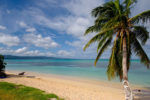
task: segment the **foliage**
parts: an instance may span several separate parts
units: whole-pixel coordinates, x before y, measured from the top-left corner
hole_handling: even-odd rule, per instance
[[[95,65],[102,54],[108,47],[112,47],[112,51],[109,62],[107,71],[108,79],[111,79],[117,76],[119,76],[121,81],[122,79],[122,64],[123,44],[123,39],[126,39],[127,49],[127,68],[129,71],[130,63],[130,59],[133,51],[137,56],[138,56],[143,64],[147,66],[147,68],[149,67],[150,63],[149,59],[142,47],[141,45],[145,45],[149,37],[149,33],[145,27],[137,24],[142,23],[144,23],[150,21],[150,10],[146,11],[143,12],[133,17],[131,17],[131,10],[135,4],[136,4],[137,0],[124,0],[124,2],[120,2],[120,0],[111,0],[111,1],[104,3],[104,4],[93,9],[91,13],[92,15],[95,19],[94,25],[89,27],[85,32],[84,36],[92,33],[94,32],[98,33],[85,45],[84,50],[90,46],[94,42],[98,43],[97,49],[98,53],[95,61]]]
[[[0,82],[0,100],[52,100],[49,98],[56,98],[56,100],[63,100],[65,99],[60,99],[57,95],[53,94],[46,94],[45,92],[38,89],[33,88],[24,86],[22,85],[17,85],[10,83],[4,82]]]
[[[0,55],[0,77],[6,77],[6,75],[4,71],[5,71],[5,67],[6,63],[4,61],[4,56]]]

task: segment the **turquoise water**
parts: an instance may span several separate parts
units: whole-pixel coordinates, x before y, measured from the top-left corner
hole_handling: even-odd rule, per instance
[[[49,59],[6,59],[5,62],[7,62],[6,70],[10,70],[29,71],[42,73],[51,74],[61,75],[78,77],[82,78],[86,78],[98,80],[103,80],[108,81],[106,73],[107,68],[108,60],[100,60],[97,65],[97,67],[94,67],[94,60],[84,60],[66,59],[57,59],[53,60]],[[131,84],[141,85],[145,87],[150,87],[150,69],[148,69],[144,66],[137,60],[132,60],[131,65],[131,67],[129,73],[129,80]],[[119,82],[118,78],[112,81]]]

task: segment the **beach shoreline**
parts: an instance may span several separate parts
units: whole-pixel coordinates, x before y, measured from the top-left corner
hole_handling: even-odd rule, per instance
[[[63,76],[48,74],[44,74],[33,72],[27,72],[26,71],[25,76],[35,76],[34,78],[30,77],[12,77],[4,79],[0,79],[0,81],[4,81],[13,83],[18,84],[22,84],[28,86],[29,86],[43,90],[49,93],[54,93],[61,97],[65,98],[65,100],[124,100],[124,92],[123,87],[121,83],[114,82],[110,82],[91,80],[87,79]],[[138,89],[143,90],[141,89],[147,90],[142,87],[134,85],[131,85],[131,88],[134,89]],[[17,75],[20,71],[14,71],[10,70],[6,72],[9,74],[13,74]],[[138,99],[141,100],[145,100],[143,99]]]

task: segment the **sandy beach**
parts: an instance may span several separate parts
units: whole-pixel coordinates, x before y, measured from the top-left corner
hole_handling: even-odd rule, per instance
[[[63,98],[66,100],[124,100],[124,92],[121,83],[117,83],[100,81],[91,80],[83,79],[79,79],[70,77],[66,77],[53,75],[40,74],[36,73],[27,72],[24,77],[20,77],[16,74],[19,72],[10,71],[6,73],[8,73],[10,74],[9,78],[4,79],[0,79],[0,81],[4,81],[18,84],[22,84],[28,86],[34,87],[45,91],[49,93],[54,93]],[[136,95],[136,100],[150,100],[150,96],[139,95],[141,94],[139,92],[137,96]],[[135,86],[132,86],[132,89],[139,89],[143,90],[143,89],[143,88]],[[145,89],[144,89],[146,91],[149,91]]]

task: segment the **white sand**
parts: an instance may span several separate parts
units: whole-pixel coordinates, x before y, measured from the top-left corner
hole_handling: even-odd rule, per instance
[[[18,84],[22,84],[24,85],[33,87],[38,88],[45,91],[49,93],[54,93],[63,98],[65,98],[65,100],[124,100],[124,92],[121,83],[103,82],[103,81],[101,82],[93,80],[80,79],[68,77],[64,77],[60,76],[39,74],[35,73],[30,73],[30,72],[25,75],[32,75],[36,76],[35,78],[19,77],[15,76],[8,78],[4,79],[0,79],[0,81],[5,81]],[[19,72],[8,72],[17,74]],[[138,99],[136,100],[140,100],[142,99]]]

